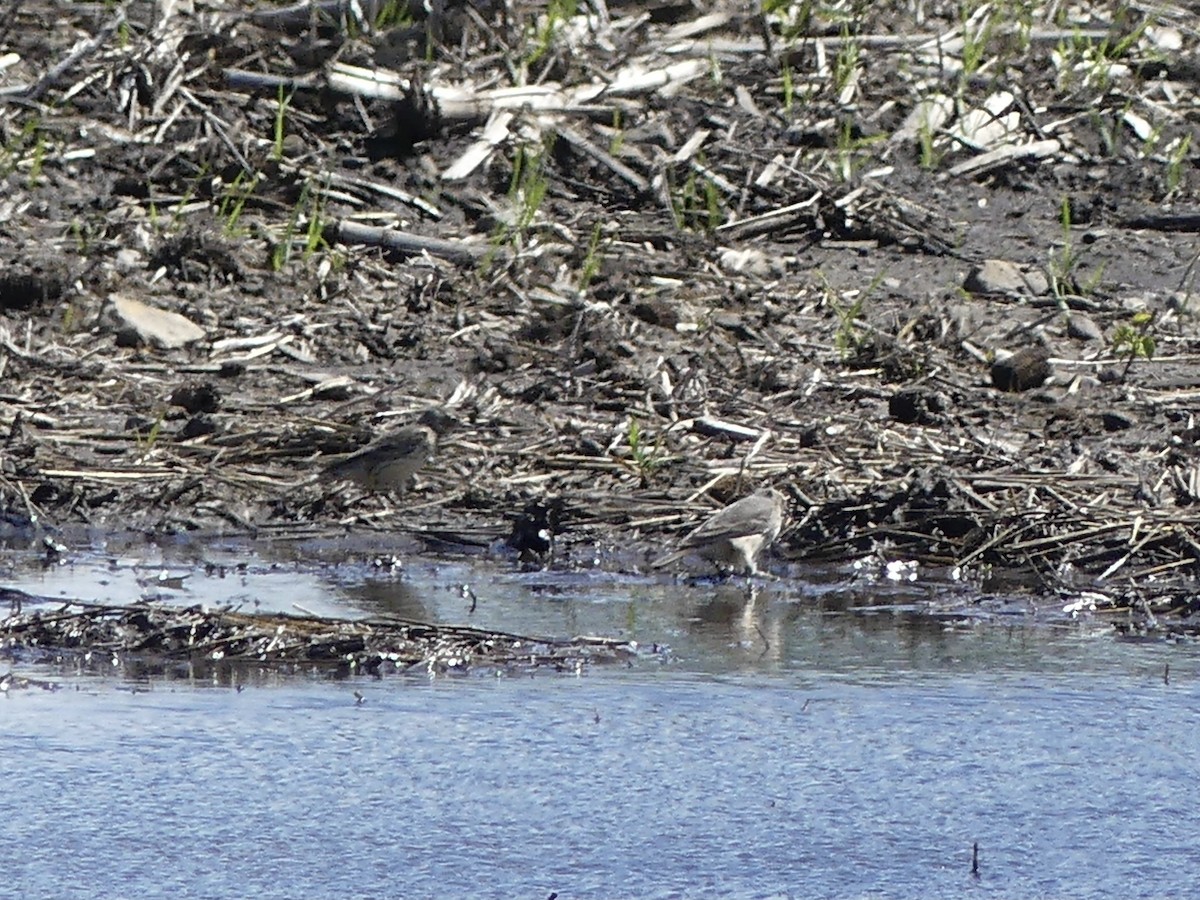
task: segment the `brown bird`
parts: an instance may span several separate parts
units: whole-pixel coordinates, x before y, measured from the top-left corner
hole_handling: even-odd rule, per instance
[[[353,482],[373,492],[403,491],[414,474],[425,464],[436,448],[437,436],[434,430],[424,425],[410,425],[402,428],[373,442],[365,448],[327,466],[324,471],[327,476],[335,479]]]
[[[684,538],[678,551],[654,562],[652,568],[660,568],[670,565],[691,553],[695,553],[713,562],[739,570],[748,575],[758,575],[757,559],[773,543],[782,529],[786,504],[784,495],[776,489],[767,488],[737,501],[719,511]]]

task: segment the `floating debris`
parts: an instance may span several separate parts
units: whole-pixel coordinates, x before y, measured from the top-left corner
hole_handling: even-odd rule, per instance
[[[56,608],[15,613],[0,621],[0,651],[11,658],[26,650],[40,659],[49,654],[59,661],[65,657],[106,658],[114,664],[179,661],[265,665],[308,664],[352,673],[421,672],[433,675],[484,670],[492,672],[527,672],[545,669],[577,673],[589,665],[628,662],[640,655],[636,642],[596,637],[551,638],[526,636],[463,626],[434,624],[387,617],[347,620],[325,617],[176,607],[162,604],[106,605],[71,600]]]

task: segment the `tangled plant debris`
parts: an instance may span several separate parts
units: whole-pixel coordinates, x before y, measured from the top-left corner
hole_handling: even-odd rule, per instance
[[[423,673],[435,676],[481,670],[510,673],[538,671],[577,672],[587,665],[630,661],[639,654],[636,643],[589,637],[566,639],[533,638],[460,626],[439,625],[380,618],[341,620],[319,617],[174,607],[155,604],[116,606],[75,601],[50,609],[15,613],[0,621],[3,655],[59,662],[64,658],[97,659],[109,664],[185,661],[202,666],[304,667],[343,674]]]

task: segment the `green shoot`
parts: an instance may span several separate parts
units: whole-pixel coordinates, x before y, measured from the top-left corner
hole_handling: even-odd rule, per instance
[[[1156,316],[1154,312],[1140,312],[1133,315],[1128,323],[1123,323],[1115,329],[1113,337],[1113,352],[1126,358],[1126,364],[1121,377],[1126,378],[1134,361],[1139,357],[1149,360],[1153,357],[1157,345],[1152,331]]]
[[[696,169],[689,169],[688,176],[682,187],[671,192],[671,213],[678,230],[693,229],[711,234],[724,222],[722,197],[718,186],[714,180],[706,176],[698,176]],[[703,160],[698,160],[699,164],[703,167]]]
[[[846,102],[843,98],[843,94],[852,87],[861,63],[861,49],[856,35],[852,34],[848,22],[843,22],[841,29],[840,41],[833,67],[833,82],[834,90],[840,102]]]
[[[920,152],[919,164],[923,170],[930,171],[936,168],[940,161],[940,157],[935,148],[935,137],[934,130],[929,121],[925,120],[921,125],[918,132]]]
[[[1168,157],[1166,184],[1168,196],[1174,195],[1178,190],[1183,180],[1183,164],[1190,149],[1191,135],[1189,134],[1174,143]]]
[[[245,230],[239,228],[238,223],[246,203],[253,195],[261,178],[260,174],[248,175],[243,169],[224,192],[219,207],[219,216],[225,221],[224,231],[227,236],[240,236]]]
[[[501,248],[509,243],[519,250],[530,227],[534,224],[549,188],[549,180],[546,170],[546,162],[554,144],[553,138],[548,138],[540,148],[521,146],[517,148],[512,161],[512,169],[507,194],[512,213],[510,221],[502,221],[497,224],[490,238],[491,248],[481,261],[479,269],[481,274],[490,270]]]
[[[534,65],[548,53],[555,43],[557,36],[563,25],[575,17],[577,10],[577,0],[549,0],[545,14],[533,35],[533,46],[523,61],[527,68]]]
[[[277,95],[277,107],[274,122],[274,135],[271,158],[276,161],[283,160],[283,155],[287,109],[294,94],[285,94],[283,85],[279,84]]]
[[[40,180],[44,163],[46,150],[46,141],[44,133],[39,129],[35,136],[35,140],[28,182],[30,187],[35,187]]]
[[[715,54],[710,52],[710,76],[714,87],[720,87],[723,83],[723,70],[719,60]]]
[[[310,184],[306,182],[301,200],[305,199],[303,194],[307,194],[309,202],[308,219],[304,252],[304,258],[306,262],[310,261],[319,250],[328,250],[329,246],[324,237],[326,223],[324,212],[324,206],[325,194],[310,190]]]
[[[73,302],[68,302],[63,312],[61,327],[63,332],[69,334],[74,332],[81,320],[80,311]]]
[[[318,251],[329,248],[323,237],[325,224],[323,212],[323,201],[318,192],[313,190],[311,181],[306,181],[301,189],[301,193],[293,209],[281,240],[274,246],[271,256],[271,264],[274,271],[281,271],[291,259],[296,236],[300,231],[300,221],[306,219],[303,260],[308,263]]]
[[[1072,230],[1073,222],[1071,204],[1068,197],[1064,196],[1061,201],[1060,210],[1061,249],[1051,252],[1047,271],[1052,292],[1062,305],[1063,298],[1069,295],[1084,296],[1092,294],[1098,289],[1103,277],[1105,266],[1101,265],[1081,284],[1079,277],[1079,271],[1082,261],[1082,256],[1078,251],[1073,241]]]
[[[585,293],[600,269],[599,247],[602,234],[602,225],[598,220],[593,228],[587,251],[580,274],[578,289],[581,294]]]
[[[853,357],[863,345],[864,337],[860,328],[860,322],[866,301],[882,282],[887,273],[880,271],[871,281],[866,288],[856,294],[852,302],[844,303],[835,289],[823,276],[819,274],[824,286],[824,298],[826,303],[833,311],[838,320],[838,324],[834,338],[834,345],[839,357],[843,362]]]
[[[885,135],[876,135],[868,137],[856,137],[854,133],[854,123],[852,117],[844,117],[836,136],[836,173],[845,182],[850,182],[860,167],[859,159],[865,151],[875,144],[887,139]]]
[[[662,453],[661,434],[652,446],[647,446],[644,435],[636,418],[631,417],[628,428],[627,441],[631,457],[643,483],[647,482],[651,474],[662,466],[665,461]]]
[[[612,122],[613,136],[610,142],[609,151],[610,155],[617,156],[623,148],[625,137],[620,109],[614,109]]]
[[[518,209],[517,222],[517,230],[523,234],[534,222],[548,189],[548,179],[545,173],[545,147],[542,153],[529,153],[522,147],[515,158],[513,175],[508,195]]]
[[[136,444],[143,455],[147,454],[152,451],[160,436],[166,412],[165,409],[159,412],[155,421],[145,436],[143,436],[140,430],[135,431],[135,438]]]
[[[388,0],[379,7],[372,24],[375,30],[384,30],[389,28],[411,24],[413,20],[407,3],[402,3],[397,0]]]
[[[1080,260],[1073,243],[1072,230],[1072,216],[1070,200],[1064,194],[1060,206],[1060,223],[1062,246],[1057,252],[1052,252],[1048,269],[1052,290],[1056,297],[1060,297],[1077,292],[1076,273]]]
[[[207,175],[207,163],[198,175],[188,185],[187,189],[173,209],[171,224],[171,231],[179,231],[187,206],[191,203],[197,192],[199,183]]]
[[[961,29],[963,44],[961,55],[963,85],[978,72],[984,61],[994,30],[995,16],[990,12],[985,13],[981,24],[970,21],[975,17],[975,13],[968,14],[966,5],[961,10]]]
[[[861,344],[862,336],[858,328],[857,323],[862,314],[865,297],[861,293],[850,305],[843,305],[831,299],[831,304],[838,319],[838,327],[835,333],[835,347],[840,358],[844,361],[851,357]]]
[[[798,3],[794,0],[762,0],[762,11],[764,15],[778,18],[780,25],[780,34],[785,42],[791,42],[809,35],[812,30],[812,21],[814,17],[814,0],[802,0]]]

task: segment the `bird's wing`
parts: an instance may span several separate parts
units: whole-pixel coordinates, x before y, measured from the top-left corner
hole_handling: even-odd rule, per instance
[[[681,544],[685,547],[696,547],[720,540],[729,540],[762,533],[772,513],[773,503],[772,498],[761,495],[752,495],[732,504],[703,523],[686,537]]]

